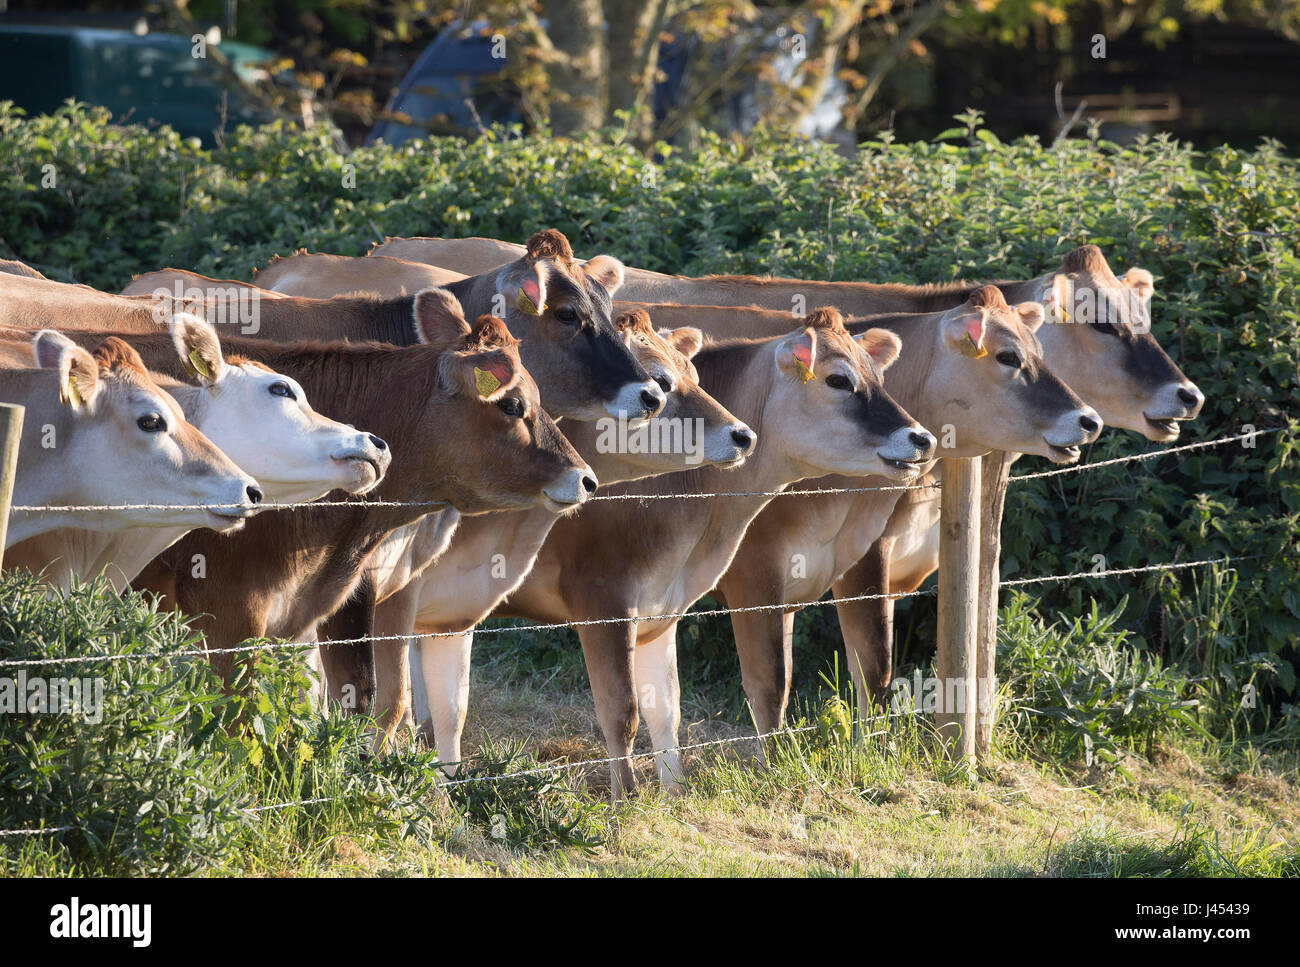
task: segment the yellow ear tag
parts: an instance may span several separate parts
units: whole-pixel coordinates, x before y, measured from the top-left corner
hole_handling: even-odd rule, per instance
[[[959,343],[957,349],[965,356],[975,359],[981,358],[988,355],[988,351],[980,345],[976,344],[968,332]]]
[[[206,379],[212,379],[212,374],[211,370],[197,348],[190,350],[188,355],[188,359],[193,369],[197,374]]]
[[[527,314],[537,316],[541,315],[544,310],[544,305],[539,306],[527,292],[522,285],[518,291],[517,305],[520,310]]]
[[[500,380],[493,374],[485,370],[475,367],[474,374],[476,387],[480,395],[484,397],[489,397],[499,389],[502,384]]]
[[[815,374],[812,370],[809,364],[811,360],[811,353],[808,347],[800,346],[796,346],[792,354],[796,367],[801,379],[804,384],[816,378]]]
[[[69,373],[68,382],[68,391],[66,396],[61,392],[59,401],[63,404],[71,403],[73,407],[79,409],[84,405],[84,399],[81,394],[77,385],[76,375],[73,373]]]

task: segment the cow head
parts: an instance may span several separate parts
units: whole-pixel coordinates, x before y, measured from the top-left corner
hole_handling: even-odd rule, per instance
[[[368,492],[380,482],[392,459],[386,443],[378,437],[330,419],[313,410],[301,385],[293,378],[277,373],[260,363],[239,357],[225,358],[215,330],[206,320],[188,313],[177,313],[168,320],[172,339],[181,360],[202,391],[187,409],[192,422],[236,463],[254,475],[272,501],[313,500],[337,488],[356,494]]]
[[[1196,417],[1204,402],[1203,394],[1180,370],[1151,335],[1151,301],[1155,287],[1151,272],[1134,267],[1117,279],[1097,246],[1088,245],[1066,254],[1060,271],[1042,279],[1039,300],[1046,306],[1048,324],[1039,334],[1046,359],[1059,371],[1067,375],[1072,388],[1097,408],[1106,423],[1141,433],[1153,441],[1169,441],[1178,438],[1180,422]]]
[[[429,476],[448,501],[463,514],[541,505],[557,513],[580,506],[595,489],[598,481],[541,405],[538,387],[520,360],[519,343],[502,320],[490,315],[481,315],[472,327],[468,325],[455,298],[443,290],[425,290],[416,297],[416,314],[430,346],[438,352],[435,366],[438,392],[432,402],[444,412],[421,422],[412,456],[417,461],[430,460]],[[450,435],[456,442],[450,462],[446,443],[437,444],[429,437]]]
[[[605,416],[635,420],[649,419],[661,410],[665,401],[664,392],[639,363],[611,322],[611,296],[623,283],[624,266],[612,257],[601,255],[581,264],[575,260],[566,237],[556,230],[547,230],[530,237],[525,256],[502,267],[496,274],[496,297],[510,331],[522,340],[521,358],[540,386],[548,413],[589,422]]]
[[[771,343],[777,378],[763,407],[764,436],[782,449],[788,457],[806,468],[805,476],[877,474],[903,481],[916,478],[934,459],[935,439],[895,402],[883,387],[882,374],[899,355],[901,344],[897,336],[883,329],[870,329],[856,339],[844,328],[841,314],[834,308],[817,309],[792,333]]]
[[[941,456],[968,457],[994,450],[1040,454],[1058,463],[1077,461],[1081,445],[1095,440],[1103,425],[1095,410],[1085,404],[1046,366],[1036,335],[1044,321],[1044,308],[1033,301],[1010,307],[995,286],[984,286],[973,292],[966,303],[943,314],[939,322],[932,362],[918,391],[921,399],[914,408],[929,428],[939,435]]]

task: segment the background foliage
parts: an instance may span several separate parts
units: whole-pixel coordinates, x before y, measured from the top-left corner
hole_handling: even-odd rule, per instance
[[[327,134],[274,127],[242,131],[211,153],[168,135],[108,126],[94,112],[69,107],[56,116],[28,119],[0,108],[0,248],[58,278],[119,290],[134,273],[168,265],[245,280],[272,256],[299,249],[360,255],[382,235],[482,235],[517,240],[550,225],[568,234],[579,254],[606,251],[644,268],[684,273],[755,272],[811,278],[909,282],[1030,277],[1055,266],[1063,252],[1089,241],[1102,246],[1116,271],[1141,264],[1157,276],[1154,333],[1207,395],[1206,409],[1184,439],[1240,433],[1244,425],[1285,430],[1258,438],[1253,449],[1228,447],[1012,486],[1004,539],[1004,574],[1017,577],[1091,569],[1097,553],[1113,568],[1227,555],[1240,559],[1232,588],[1219,576],[1199,572],[1042,586],[1043,613],[1083,616],[1095,597],[1105,613],[1119,606],[1132,643],[1223,682],[1238,659],[1260,666],[1261,713],[1295,691],[1296,644],[1300,639],[1300,580],[1296,568],[1300,502],[1295,421],[1300,340],[1300,171],[1274,141],[1247,152],[1224,147],[1205,153],[1159,136],[1125,148],[1095,139],[1070,140],[1048,150],[1032,138],[1001,144],[971,111],[934,141],[895,145],[886,135],[849,159],[822,144],[762,134],[749,147],[710,138],[687,157],[662,146],[653,161],[609,134],[575,141],[512,137],[500,131],[471,143],[449,138],[338,154]],[[1095,460],[1148,449],[1135,435],[1110,432],[1084,458]],[[931,603],[923,601],[900,615],[900,628],[924,631]],[[829,640],[821,614],[812,619],[815,643]],[[56,173],[56,188],[41,188],[42,170]]]

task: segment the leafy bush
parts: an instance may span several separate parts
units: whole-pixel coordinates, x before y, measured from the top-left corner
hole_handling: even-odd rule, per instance
[[[119,598],[105,580],[59,595],[23,571],[0,581],[0,660],[78,658],[108,654],[134,656],[125,660],[0,668],[0,689],[24,672],[23,682],[85,676],[102,682],[102,703],[83,704],[84,714],[0,713],[0,829],[73,828],[37,840],[48,852],[48,871],[113,875],[193,873],[274,840],[286,850],[311,846],[340,831],[362,831],[369,836],[430,838],[434,830],[434,755],[410,750],[375,757],[367,720],[336,710],[326,717],[312,711],[307,693],[311,682],[300,654],[285,650],[257,654],[241,671],[228,695],[207,660],[174,657],[199,646],[200,638],[174,613],[159,613],[149,598],[132,592]],[[0,846],[21,847],[24,841],[5,839]],[[16,857],[0,851],[0,866]]]
[[[160,655],[131,660],[0,669],[0,676],[21,685],[42,679],[88,677],[101,683],[102,703],[97,704],[86,690],[85,714],[42,712],[0,714],[0,829],[74,826],[55,836],[70,862],[109,874],[190,872],[214,860],[232,843],[245,819],[235,801],[233,782],[212,753],[211,741],[222,717],[220,690],[208,663],[173,659],[166,656],[194,648],[198,639],[175,615],[157,613],[141,595],[115,596],[107,581],[78,587],[60,598],[25,572],[0,582],[0,660],[75,658],[103,654]]]
[[[1196,718],[1197,700],[1186,696],[1186,680],[1166,667],[1157,656],[1127,641],[1128,634],[1114,627],[1123,607],[1102,616],[1095,601],[1084,616],[1047,625],[1033,615],[1028,598],[1018,592],[1001,612],[998,635],[998,674],[1011,696],[1008,721],[1029,746],[1052,757],[1114,762],[1122,748],[1142,747],[1148,752],[1159,737],[1203,731]]]
[[[1004,573],[1010,577],[1088,570],[1099,553],[1112,568],[1231,555],[1238,570],[1236,639],[1243,653],[1277,656],[1261,683],[1266,705],[1295,692],[1296,645],[1300,640],[1300,498],[1297,366],[1300,361],[1300,168],[1278,143],[1266,141],[1249,153],[1224,146],[1204,153],[1160,135],[1123,147],[1093,138],[1044,147],[1031,137],[1001,144],[973,111],[932,143],[898,144],[883,136],[848,159],[825,144],[758,134],[748,146],[707,137],[687,156],[660,145],[651,161],[611,135],[566,142],[497,130],[471,143],[445,138],[338,154],[327,132],[244,128],[210,153],[168,134],[106,125],[102,112],[71,106],[50,117],[30,118],[0,106],[0,245],[54,274],[115,291],[134,273],[169,265],[246,279],[271,257],[297,248],[360,255],[381,235],[482,235],[518,240],[547,225],[566,232],[580,254],[605,250],[647,269],[684,273],[755,272],[814,278],[905,282],[1030,277],[1056,266],[1062,253],[1088,241],[1101,246],[1119,272],[1135,263],[1155,274],[1154,333],[1208,398],[1188,437],[1206,439],[1254,427],[1283,429],[1253,442],[1012,486],[1004,531]],[[1047,588],[1042,601],[1050,611],[1081,615],[1094,597],[1106,612],[1124,601],[1123,625],[1170,661],[1207,653],[1210,630],[1188,609],[1190,574],[1074,582]],[[1134,435],[1111,432],[1084,459],[1103,459],[1149,449]],[[44,169],[57,174],[57,188],[40,188]]]

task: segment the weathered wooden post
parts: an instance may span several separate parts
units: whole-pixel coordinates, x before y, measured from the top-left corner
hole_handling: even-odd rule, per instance
[[[976,757],[983,764],[990,758],[993,732],[998,712],[997,703],[996,650],[1000,576],[1000,537],[1005,497],[1013,456],[1004,452],[994,452],[981,458],[980,502],[981,524],[979,571],[979,612],[977,632],[977,686],[979,698],[976,726]]]
[[[0,403],[0,565],[2,567],[4,548],[7,537],[7,529],[16,476],[17,460],[24,416],[24,407],[12,404]]]
[[[951,757],[970,766],[974,764],[976,727],[976,681],[977,663],[976,638],[979,612],[980,462],[978,458],[948,458],[943,461],[940,507],[941,512],[938,581],[938,647],[936,670],[941,690],[936,722]]]

